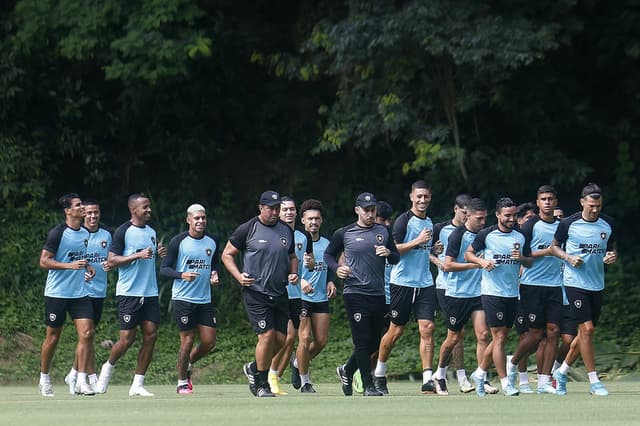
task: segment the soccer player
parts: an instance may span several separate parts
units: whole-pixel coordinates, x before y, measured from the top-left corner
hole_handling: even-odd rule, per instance
[[[255,350],[255,361],[243,365],[243,372],[247,376],[251,393],[258,397],[275,397],[268,383],[268,371],[273,357],[284,343],[286,337],[289,308],[286,290],[287,283],[296,283],[298,279],[298,260],[295,253],[295,243],[293,230],[279,219],[281,200],[279,193],[269,190],[261,194],[258,207],[259,215],[238,226],[229,239],[222,254],[222,261],[228,271],[241,286],[243,299],[249,320],[258,338]],[[242,254],[243,259],[243,270],[239,269],[235,257]]]
[[[337,290],[332,277],[328,277],[328,269],[324,260],[324,252],[329,243],[327,239],[320,236],[320,228],[323,222],[322,205],[320,201],[312,199],[303,202],[301,206],[301,220],[306,230],[310,235],[313,242],[313,258],[318,260],[311,271],[307,267],[301,268],[300,282],[301,298],[301,307],[299,331],[299,342],[296,353],[297,364],[301,380],[301,393],[312,393],[316,392],[310,380],[309,367],[309,362],[318,355],[326,345],[328,338],[330,315],[328,298],[334,298]]]
[[[523,226],[528,220],[536,215],[536,206],[532,203],[529,202],[518,205],[516,214],[517,226],[519,228]]]
[[[530,250],[533,263],[531,267],[523,269],[520,288],[520,302],[524,312],[524,324],[528,330],[507,364],[507,371],[511,385],[515,386],[517,364],[536,349],[546,335],[546,342],[543,348],[541,369],[538,373],[537,393],[548,393],[555,394],[555,390],[550,383],[550,376],[558,342],[559,330],[563,314],[562,303],[562,272],[561,261],[552,255],[551,246],[559,221],[552,215],[558,202],[556,190],[551,185],[544,185],[538,188],[536,203],[540,213],[521,225],[521,230],[525,237],[525,246]],[[521,392],[523,392],[521,380]]]
[[[399,254],[387,227],[375,223],[377,200],[373,194],[366,192],[357,196],[355,210],[357,221],[336,231],[325,251],[324,259],[330,269],[336,272],[337,276],[344,280],[344,302],[350,325],[354,347],[354,351],[346,364],[337,367],[336,372],[341,381],[343,393],[348,396],[353,394],[353,373],[359,368],[364,387],[364,396],[383,396],[381,392],[375,388],[371,374],[370,357],[378,349],[387,311],[384,294],[384,282],[385,260],[394,265],[399,259]],[[342,251],[344,255],[344,264],[340,265],[337,261]]]
[[[519,394],[518,390],[509,384],[509,380],[506,373],[506,359],[504,347],[508,336],[509,329],[513,326],[518,304],[518,286],[520,265],[531,266],[532,259],[523,254],[523,247],[526,252],[524,236],[516,228],[516,204],[509,198],[500,198],[496,205],[497,224],[483,229],[479,232],[465,254],[465,260],[478,264],[482,268],[481,291],[482,304],[492,336],[492,353],[493,361],[499,377],[504,395],[509,396],[515,396]]]
[[[205,208],[199,204],[193,204],[188,207],[186,221],[189,229],[174,237],[169,243],[167,256],[162,260],[161,274],[173,278],[172,297],[172,308],[180,336],[180,348],[177,361],[178,381],[176,390],[178,394],[193,394],[190,370],[193,364],[210,353],[215,346],[217,337],[215,307],[212,301],[211,286],[219,284],[219,244],[216,238],[206,232],[207,218]],[[196,330],[199,336],[200,343],[194,347]]]
[[[468,194],[460,194],[455,199],[453,208],[454,214],[453,218],[444,222],[441,222],[433,226],[433,239],[437,242],[434,244],[442,244],[443,249],[441,254],[437,256],[430,254],[430,260],[438,269],[435,282],[438,305],[445,321],[445,327],[449,318],[445,309],[445,293],[447,286],[447,281],[446,277],[448,274],[444,272],[445,253],[447,248],[448,238],[454,229],[463,225],[465,221],[467,212],[466,207],[471,198]],[[460,338],[452,351],[451,359],[456,370],[456,377],[458,381],[461,392],[466,393],[474,391],[474,386],[469,383],[464,366],[464,340]]]
[[[107,260],[112,238],[110,231],[100,226],[101,211],[99,203],[94,200],[84,200],[83,204],[85,211],[84,226],[89,232],[89,238],[87,248],[86,259],[95,271],[95,276],[85,272],[85,282],[92,305],[94,328],[98,325],[101,319],[107,288],[107,273],[110,269]],[[97,380],[95,360],[94,336],[91,336],[92,340],[89,348],[88,363],[87,367],[89,387],[95,393]],[[64,379],[69,388],[69,393],[74,395],[79,391],[77,355],[70,371]]]
[[[406,325],[413,313],[418,322],[420,337],[419,351],[422,363],[423,375],[422,393],[432,393],[447,394],[446,381],[435,384],[432,378],[432,367],[434,344],[433,339],[435,307],[437,303],[434,283],[429,267],[429,258],[432,248],[433,223],[427,215],[427,211],[432,195],[430,187],[423,181],[415,181],[412,186],[409,196],[412,205],[411,209],[397,218],[393,227],[393,238],[400,255],[400,260],[392,269],[390,281],[391,299],[391,322],[388,330],[381,339],[376,368],[374,372],[374,383],[380,392],[387,394],[386,373],[386,364],[393,347],[404,331]],[[442,250],[441,244],[438,250]]]
[[[109,267],[118,268],[118,280],[116,286],[116,295],[120,328],[119,339],[112,347],[108,359],[102,366],[96,387],[98,394],[106,392],[115,364],[127,351],[135,341],[137,333],[137,327],[140,326],[142,333],[142,344],[139,349],[134,377],[128,395],[149,397],[155,395],[144,387],[145,374],[151,361],[157,335],[158,325],[160,321],[160,311],[155,261],[157,256],[166,257],[167,248],[158,243],[155,230],[147,224],[151,221],[151,203],[149,198],[142,194],[133,194],[127,199],[131,218],[116,229],[108,258]]]
[[[553,216],[558,220],[562,220],[565,216],[564,210],[562,208],[558,207],[556,207],[553,212]]]
[[[563,279],[572,313],[578,324],[578,332],[563,363],[554,373],[557,381],[557,395],[566,395],[567,374],[571,365],[580,354],[588,373],[591,394],[605,397],[609,393],[599,379],[595,367],[595,352],[593,344],[593,337],[601,311],[604,286],[604,265],[616,262],[617,256],[614,243],[615,239],[615,230],[613,219],[601,213],[603,202],[603,194],[601,189],[596,183],[590,183],[582,189],[580,201],[582,210],[562,220],[557,228],[552,245],[553,254],[564,261]]]
[[[452,358],[453,352],[463,339],[464,325],[471,319],[477,340],[476,353],[478,365],[486,371],[491,361],[485,361],[485,354],[490,343],[489,332],[481,299],[481,271],[479,265],[465,261],[464,257],[467,249],[475,239],[476,235],[486,224],[487,210],[483,202],[478,197],[465,202],[466,218],[464,224],[456,227],[450,234],[448,238],[443,268],[447,283],[443,304],[448,331],[445,341],[441,344],[438,369],[434,375],[436,380],[445,380],[448,366]],[[478,393],[483,396],[485,392],[484,379],[478,383]]]
[[[302,386],[297,358],[292,354],[300,323],[301,303],[301,293],[300,286],[296,283],[288,283],[287,290],[289,309],[289,318],[285,343],[273,357],[268,375],[268,381],[272,393],[279,395],[288,395],[280,386],[280,380],[288,364],[291,366],[291,383],[295,390]],[[295,201],[290,197],[284,195],[281,199],[280,212],[280,220],[289,226],[294,231],[295,253],[298,260],[298,273],[300,277],[304,267],[313,269],[314,265],[313,253],[304,252],[311,247],[311,239],[307,233],[295,228],[295,223],[297,212]]]
[[[59,202],[64,211],[65,221],[50,230],[40,256],[39,266],[48,271],[44,292],[45,300],[45,314],[46,336],[41,347],[39,391],[43,397],[53,397],[54,393],[49,374],[51,362],[60,337],[67,312],[72,319],[78,335],[78,341],[76,349],[79,393],[86,395],[94,395],[94,390],[87,384],[87,372],[94,330],[92,305],[85,282],[85,271],[91,279],[95,274],[95,269],[87,262],[86,255],[89,233],[82,225],[85,213],[84,207],[78,194],[70,193],[60,197]]]

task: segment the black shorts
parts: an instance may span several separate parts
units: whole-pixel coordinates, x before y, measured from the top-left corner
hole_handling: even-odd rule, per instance
[[[514,327],[518,335],[522,335],[528,331],[527,322],[526,324],[524,306],[521,300],[519,298],[516,314],[514,321]]]
[[[416,288],[397,285],[392,283],[390,284],[391,298],[391,302],[390,306],[391,312],[391,320],[394,324],[403,326],[409,321],[412,312],[417,320],[427,320],[434,321],[436,305],[437,304],[435,286],[420,288]]]
[[[243,301],[247,312],[248,318],[256,334],[261,334],[272,329],[287,335],[287,325],[289,318],[289,300],[286,294],[279,296],[270,296],[266,294],[253,291],[243,287]]]
[[[446,296],[445,298],[446,310],[448,316],[446,319],[447,328],[452,331],[460,331],[470,319],[472,312],[483,310],[482,302],[480,297],[464,298],[458,298]]]
[[[436,288],[436,294],[437,304],[440,311],[441,311],[442,317],[444,319],[445,323],[448,321],[448,315],[446,311],[446,301],[445,297],[446,289],[444,289]]]
[[[160,324],[160,313],[159,300],[158,296],[148,297],[126,296],[116,296],[118,308],[118,314],[120,330],[129,330],[133,329],[138,325],[145,321],[149,321]]]
[[[186,331],[191,330],[199,326],[205,326],[215,328],[217,327],[217,323],[215,313],[215,308],[212,302],[206,303],[195,303],[179,300],[172,300],[172,306],[174,318],[179,331]]]
[[[487,295],[482,295],[481,297],[483,308],[485,312],[487,323],[489,327],[505,327],[510,328],[512,327],[516,316],[518,305],[518,297],[510,297],[512,298]]]
[[[299,328],[301,311],[301,298],[296,298],[294,299],[288,299],[289,320],[291,320],[295,329],[297,330]]]
[[[520,285],[520,298],[524,314],[525,323],[528,328],[544,329],[548,323],[560,325],[563,315],[562,306],[562,288],[558,286],[557,287],[528,285]]]
[[[90,299],[92,303],[93,313],[93,317],[94,325],[97,326],[101,320],[103,309],[104,302],[104,298],[97,298],[91,297]]]
[[[313,302],[309,301],[301,300],[301,306],[300,317],[311,317],[315,313],[330,313],[329,303],[328,301],[318,302]]]
[[[578,324],[576,320],[573,316],[573,311],[570,305],[563,305],[562,307],[563,317],[560,326],[560,334],[565,335],[576,336],[577,332]]]
[[[590,321],[596,326],[598,322],[602,307],[603,297],[603,291],[594,291],[586,290],[574,287],[565,287],[566,293],[571,309],[571,314],[578,324]]]
[[[91,300],[88,296],[80,298],[58,298],[45,296],[45,317],[44,319],[45,325],[54,328],[58,328],[62,327],[65,321],[67,312],[68,312],[72,320],[79,319],[93,319],[93,312]]]

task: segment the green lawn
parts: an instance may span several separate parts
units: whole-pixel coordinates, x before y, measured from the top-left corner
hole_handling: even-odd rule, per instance
[[[390,425],[451,424],[459,426],[485,424],[489,425],[560,424],[566,425],[603,424],[631,425],[640,423],[640,381],[615,381],[606,383],[611,395],[607,397],[592,397],[586,392],[588,383],[569,383],[569,395],[565,397],[530,395],[509,398],[501,395],[489,395],[482,399],[473,394],[459,394],[454,384],[451,395],[445,397],[420,395],[416,383],[394,382],[389,384],[391,395],[383,397],[343,397],[337,379],[335,383],[323,383],[315,385],[318,393],[314,395],[301,394],[287,385],[283,387],[291,393],[287,396],[259,399],[251,396],[246,385],[195,385],[194,394],[189,396],[176,395],[175,387],[148,384],[147,388],[156,394],[153,398],[127,397],[128,386],[111,386],[107,394],[90,397],[70,396],[65,385],[55,385],[55,398],[44,398],[39,395],[35,386],[0,386],[0,410],[3,424],[61,424],[158,425],[214,424],[221,425],[297,425],[386,424]]]

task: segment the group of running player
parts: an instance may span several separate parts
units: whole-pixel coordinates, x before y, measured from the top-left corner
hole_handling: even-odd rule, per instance
[[[197,203],[187,208],[188,230],[174,237],[166,249],[148,224],[151,218],[150,198],[134,193],[127,202],[132,217],[112,234],[100,227],[100,205],[71,193],[60,198],[66,221],[50,231],[39,262],[49,272],[45,292],[46,338],[42,345],[40,391],[43,396],[54,396],[48,370],[68,311],[75,324],[79,339],[73,368],[65,378],[70,393],[89,395],[106,392],[116,362],[134,342],[139,325],[143,336],[130,395],[153,396],[143,385],[155,343],[160,319],[155,257],[162,257],[161,274],[173,278],[172,306],[180,337],[177,393],[192,394],[191,365],[212,351],[216,341],[216,321],[210,286],[218,283],[219,258],[240,287],[247,315],[258,338],[254,360],[242,366],[252,394],[261,398],[286,394],[279,382],[286,367],[290,365],[292,386],[304,393],[316,393],[310,377],[310,363],[327,344],[330,318],[329,300],[337,295],[336,277],[342,280],[342,294],[355,348],[347,361],[336,369],[345,396],[357,391],[368,397],[388,394],[387,365],[392,349],[412,317],[417,321],[420,338],[419,350],[423,372],[421,393],[448,395],[447,368],[452,362],[461,392],[499,393],[487,380],[487,371],[493,363],[504,395],[524,393],[565,394],[569,366],[581,355],[589,375],[591,395],[608,395],[596,372],[593,337],[602,305],[604,265],[616,262],[612,219],[600,213],[604,194],[596,184],[585,185],[580,196],[581,210],[566,218],[558,209],[557,193],[550,184],[539,187],[535,204],[516,205],[510,198],[499,198],[495,210],[497,224],[486,227],[488,209],[480,199],[462,195],[456,197],[452,220],[434,225],[427,214],[433,192],[425,181],[416,181],[408,194],[412,206],[391,224],[392,207],[371,193],[361,193],[355,200],[356,222],[336,230],[330,240],[320,236],[324,210],[320,201],[311,198],[300,205],[300,226],[296,226],[297,208],[293,199],[265,190],[258,203],[259,214],[236,228],[222,251],[217,240],[206,232],[206,210]],[[97,376],[93,343],[95,326],[100,320],[108,270],[118,268],[116,293],[121,334]],[[477,369],[467,378],[463,360],[463,332],[470,319],[476,338]],[[434,334],[438,306],[448,333],[439,350],[438,366],[433,372]],[[533,352],[537,354],[538,378],[535,392],[528,383],[527,358]],[[514,324],[521,337],[512,357],[504,354],[508,333]],[[429,264],[438,267],[435,280]]]

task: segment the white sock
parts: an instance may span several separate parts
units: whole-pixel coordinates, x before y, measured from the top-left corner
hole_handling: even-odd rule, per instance
[[[509,383],[508,381],[508,377],[505,377],[500,379],[501,386],[503,390],[507,387]]]
[[[379,360],[378,359],[374,373],[374,376],[379,377],[385,377],[386,373],[386,362],[383,362]]]
[[[539,374],[537,375],[538,383],[538,388],[542,388],[547,384],[550,382],[550,377],[549,375]]]
[[[486,380],[486,377],[487,371],[482,369],[483,368],[478,367],[474,373],[473,373],[475,377],[484,381]]]
[[[513,364],[513,360],[511,357],[506,363],[507,370],[507,374],[509,374],[515,372],[517,369],[517,365],[515,364]]]
[[[184,386],[188,385],[188,381],[187,379],[181,380],[183,379],[179,379],[178,382],[178,387],[183,386]]]
[[[293,365],[295,368],[299,368],[298,363],[297,357],[296,359],[295,357],[293,361]]]
[[[87,373],[85,372],[78,372],[77,377],[77,383],[82,383],[86,384],[87,382]]]
[[[49,373],[42,373],[41,371],[40,376],[40,384],[52,383],[51,382]]]
[[[190,370],[192,369],[193,365],[190,361],[188,364],[188,366],[187,370],[191,371]]]
[[[96,374],[97,373],[93,373],[88,375],[88,380],[90,384],[94,384],[97,383],[98,378]]]
[[[588,372],[588,374],[589,380],[591,384],[599,382],[599,379],[596,371],[591,371],[593,372]]]
[[[555,372],[560,366],[561,365],[556,359],[556,362],[555,360],[552,368],[551,373]]]
[[[307,383],[311,383],[310,378],[310,374],[301,374],[300,377],[301,377],[301,381],[302,385],[306,384]]]
[[[520,385],[527,384],[529,383],[528,374],[527,372],[519,372],[519,381]]]
[[[106,373],[110,375],[113,371],[114,367],[108,360],[103,364],[102,368]]]
[[[269,371],[269,375],[272,375],[279,376],[279,375],[278,371],[270,368]]]
[[[145,375],[135,374],[134,377],[132,384],[132,387],[143,387],[144,383]]]
[[[423,373],[423,384],[427,383],[428,381],[432,379],[433,374],[432,369],[424,369],[422,375]]]
[[[435,378],[440,379],[446,379],[447,371],[448,367],[444,366],[446,367],[438,367],[438,368],[434,376]]]
[[[561,374],[562,374],[566,375],[568,372],[570,368],[570,366],[565,362],[561,363],[563,364],[556,370]]]
[[[460,370],[456,370],[456,376],[459,384],[462,384],[467,380],[466,373],[465,369],[458,369]]]
[[[72,380],[74,380],[76,379],[78,375],[78,371],[73,367],[72,367],[69,372],[68,375]]]

